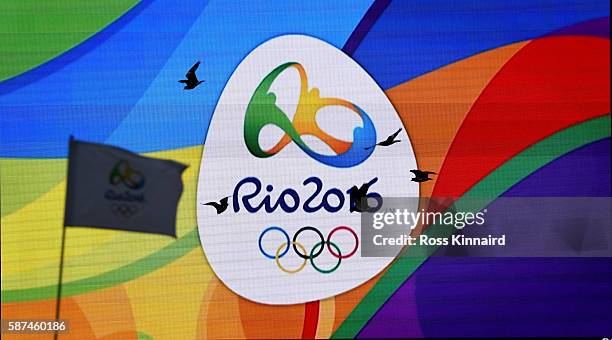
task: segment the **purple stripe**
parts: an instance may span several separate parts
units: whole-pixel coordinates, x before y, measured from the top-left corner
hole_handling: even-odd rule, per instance
[[[612,314],[608,313],[612,299],[612,292],[609,288],[612,277],[612,266],[609,258],[474,258],[432,257],[425,262],[393,295],[359,333],[358,338],[391,337],[479,337],[502,336],[508,337],[543,336],[592,336],[609,332],[612,321]],[[612,194],[610,186],[610,137],[577,149],[564,155],[539,169],[509,189],[503,196],[526,196],[530,197],[553,196],[608,196]],[[581,178],[576,186],[571,182],[576,178]]]
[[[600,37],[606,39],[610,39],[610,17],[603,17],[596,19],[590,20],[578,23],[574,25],[557,30],[549,34],[549,36],[578,35],[582,35]]]
[[[346,54],[351,55],[353,54],[371,28],[381,15],[390,3],[390,0],[376,0],[368,10],[347,41],[342,49]]]

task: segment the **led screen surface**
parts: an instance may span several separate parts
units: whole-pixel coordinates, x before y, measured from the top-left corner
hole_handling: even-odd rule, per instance
[[[65,206],[69,138],[117,146],[145,156],[176,161],[189,166],[182,174],[182,192],[176,214],[176,237],[92,228],[66,228],[60,314],[71,328],[59,338],[90,339],[290,338],[538,336],[610,336],[612,269],[609,258],[576,252],[575,256],[425,256],[365,257],[361,215],[351,210],[351,187],[371,182],[370,193],[386,197],[476,197],[492,208],[501,198],[610,198],[610,41],[608,1],[309,1],[303,2],[147,1],[27,2],[7,0],[0,4],[0,45],[2,320],[51,320],[55,319]],[[199,84],[178,83],[196,62]],[[413,169],[432,171],[431,181],[413,182]],[[221,213],[206,203],[228,197],[228,209]],[[577,217],[554,222],[569,228],[584,222]],[[397,144],[374,146],[396,132]]]

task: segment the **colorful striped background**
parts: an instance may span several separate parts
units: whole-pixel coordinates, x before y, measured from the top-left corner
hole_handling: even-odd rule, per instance
[[[385,90],[410,135],[419,166],[439,173],[437,180],[422,184],[423,195],[487,198],[490,202],[501,196],[610,196],[610,10],[608,1],[348,1],[256,2],[133,0],[93,1],[5,0],[0,3],[1,222],[2,319],[52,318],[54,314],[65,184],[67,141],[69,134],[84,140],[113,144],[146,154],[172,159],[191,165],[182,177],[186,187],[178,209],[178,239],[95,229],[70,229],[67,234],[63,317],[71,319],[71,332],[60,338],[97,339],[281,338],[467,336],[598,336],[611,333],[612,265],[609,259],[587,258],[401,258],[368,283],[337,297],[306,304],[280,307],[254,304],[233,294],[212,274],[199,244],[195,213],[195,195],[198,169],[210,119],[220,93],[235,67],[250,50],[274,36],[297,33],[322,38],[351,55]],[[199,71],[207,82],[195,91],[184,92],[176,82],[196,60],[203,60]]]

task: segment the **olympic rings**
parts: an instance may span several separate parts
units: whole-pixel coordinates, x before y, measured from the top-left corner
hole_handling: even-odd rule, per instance
[[[298,272],[302,270],[305,266],[307,262],[307,259],[304,259],[303,263],[297,268],[293,270],[289,270],[285,268],[281,265],[279,260],[281,256],[278,255],[283,247],[286,247],[285,254],[289,248],[288,244],[287,243],[283,243],[277,250],[276,252],[275,261],[278,267],[283,271],[289,274],[293,274]],[[303,245],[297,242],[291,242],[294,247],[298,246],[303,252],[307,252]]]
[[[275,259],[277,257],[279,258],[282,257],[288,252],[289,248],[288,244],[290,243],[290,239],[289,236],[285,230],[279,227],[275,226],[271,226],[267,228],[261,233],[261,234],[259,238],[259,248],[262,254],[267,257],[271,259]],[[285,251],[281,254],[279,256],[278,251],[276,255],[276,256],[270,255],[263,250],[262,241],[263,238],[265,234],[271,230],[275,230],[279,231],[285,235],[286,241],[286,242],[282,244],[286,246],[286,247]]]
[[[258,242],[260,252],[267,258],[275,260],[277,266],[284,272],[289,274],[293,274],[302,270],[309,260],[315,270],[324,274],[328,274],[333,272],[338,269],[343,259],[351,258],[357,251],[359,247],[359,238],[356,232],[351,228],[347,226],[338,226],[332,229],[325,239],[324,235],[316,228],[311,226],[307,226],[300,228],[291,239],[289,235],[283,228],[276,226],[269,226],[261,232]],[[345,230],[351,233],[355,240],[355,245],[349,253],[343,255],[338,245],[330,240],[337,231]],[[267,253],[263,248],[262,241],[265,235],[272,231],[276,231],[283,234],[285,241],[276,250],[274,255]],[[295,269],[288,269],[282,266],[280,259],[287,254],[291,247],[299,257],[304,260],[302,264]],[[337,263],[330,269],[323,269],[316,265],[314,259],[321,255],[326,247],[332,256],[338,259]],[[314,245],[312,249],[308,252],[302,243],[298,242],[299,235],[306,231],[312,231],[319,237],[320,241]]]
[[[123,217],[127,218],[132,216],[138,212],[138,207],[134,205],[130,204],[122,203],[113,203],[110,208],[112,212]]]
[[[341,252],[338,246],[335,244],[331,242],[327,241],[323,242],[318,243],[312,248],[311,253],[310,261],[313,268],[319,272],[324,274],[328,274],[334,272],[340,266],[342,259]],[[340,256],[334,256],[338,258],[338,261],[336,265],[330,269],[327,270],[321,269],[315,264],[313,255],[312,254],[317,247],[324,248],[324,243],[328,243],[327,244],[329,248],[331,244],[336,249],[339,255]],[[333,251],[331,255],[334,255]]]
[[[359,244],[359,239],[355,231],[352,229],[346,226],[339,226],[335,228],[329,233],[329,234],[326,241],[328,249],[333,256],[342,259],[348,258],[354,255],[358,248]],[[334,233],[340,230],[346,230],[350,232],[353,236],[355,240],[355,246],[351,252],[346,255],[342,256],[340,252],[338,250],[338,254],[334,253],[334,252],[331,247],[332,243],[330,241],[331,238]],[[338,249],[337,246],[336,249]]]
[[[312,253],[309,255],[306,254],[306,251],[304,251],[304,255],[297,250],[296,246],[296,242],[298,237],[301,232],[308,230],[314,231],[319,237],[321,240],[321,242],[324,242],[325,240],[321,232],[317,229],[311,226],[307,226],[300,229],[294,234],[293,241],[293,248],[297,255],[302,258],[307,260],[312,258],[313,256],[315,257],[319,256],[322,252],[323,250],[323,246],[314,256]]]

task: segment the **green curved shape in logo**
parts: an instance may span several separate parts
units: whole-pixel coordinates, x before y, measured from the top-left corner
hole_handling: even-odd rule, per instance
[[[145,184],[145,178],[142,173],[132,168],[127,160],[119,160],[115,165],[111,171],[109,176],[109,180],[110,184],[115,185],[122,183],[127,187],[131,189],[137,190],[142,188]]]
[[[367,147],[376,144],[376,131],[372,121],[365,111],[355,104],[340,98],[324,98],[320,97],[318,88],[309,89],[306,71],[300,63],[290,62],[278,66],[264,78],[255,91],[246,110],[244,124],[244,137],[246,146],[252,155],[261,158],[271,157],[280,151],[288,144],[293,141],[306,153],[315,160],[330,166],[344,168],[356,166],[364,161],[372,154],[373,149]],[[324,132],[318,125],[316,121],[316,113],[321,109],[328,106],[342,106],[356,113],[362,119],[363,127],[356,127],[353,131],[353,142],[349,142],[338,139]],[[293,68],[297,70],[300,76],[300,95],[293,121],[290,121],[286,114],[276,105],[276,95],[270,91],[270,87],[280,74],[288,68]],[[259,144],[259,135],[262,128],[269,124],[275,125],[286,133],[277,144],[268,150],[263,150]],[[303,140],[301,135],[311,135],[317,137],[332,149],[336,155],[324,155],[316,152],[309,148]]]

